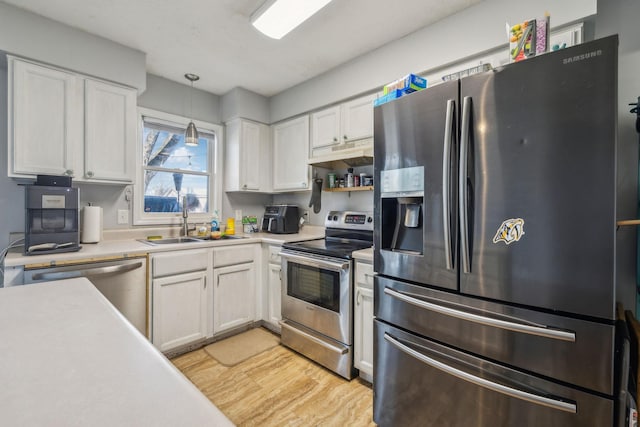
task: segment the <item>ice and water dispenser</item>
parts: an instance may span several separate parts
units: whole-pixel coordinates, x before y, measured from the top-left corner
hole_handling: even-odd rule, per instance
[[[382,219],[381,238],[382,250],[386,250],[413,255],[422,255],[424,246],[423,242],[424,216],[424,166],[417,166],[399,169],[381,171],[380,181],[381,191],[381,215]]]

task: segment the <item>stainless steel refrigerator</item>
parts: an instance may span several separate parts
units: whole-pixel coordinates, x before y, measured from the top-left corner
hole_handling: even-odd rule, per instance
[[[375,210],[374,255],[375,280],[374,371],[374,420],[381,426],[558,426],[613,425],[618,389],[615,336],[616,302],[633,311],[635,303],[635,228],[618,228],[615,221],[635,217],[638,155],[635,142],[617,140],[617,36],[612,36],[418,91],[374,109]]]

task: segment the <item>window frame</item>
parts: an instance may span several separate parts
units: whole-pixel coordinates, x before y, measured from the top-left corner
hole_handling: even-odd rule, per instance
[[[170,125],[177,125],[186,128],[191,119],[177,115],[143,107],[137,107],[138,118],[136,148],[136,180],[134,186],[133,209],[133,225],[181,225],[183,221],[182,213],[169,212],[165,213],[144,213],[144,171],[142,151],[142,143],[145,117],[161,122],[165,122]],[[215,142],[209,149],[209,200],[213,202],[209,204],[209,211],[201,213],[189,213],[189,223],[201,223],[210,221],[214,210],[220,211],[222,202],[223,180],[222,162],[224,134],[223,126],[194,119],[192,119],[198,130],[216,135]]]

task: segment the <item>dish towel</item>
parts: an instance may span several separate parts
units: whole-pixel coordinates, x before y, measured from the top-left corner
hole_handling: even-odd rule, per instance
[[[309,203],[309,207],[313,207],[313,213],[319,213],[321,209],[321,198],[323,179],[319,178],[314,178],[313,181],[312,191],[311,198]]]

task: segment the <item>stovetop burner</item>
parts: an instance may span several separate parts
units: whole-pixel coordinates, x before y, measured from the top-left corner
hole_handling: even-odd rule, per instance
[[[352,259],[351,255],[353,251],[364,249],[371,247],[373,243],[373,218],[371,212],[342,211],[330,211],[325,221],[325,239],[320,239],[284,244],[282,248],[312,254],[328,256],[346,259]]]
[[[307,253],[334,257],[338,258],[351,259],[351,255],[353,251],[364,249],[368,248],[372,246],[372,242],[356,241],[334,240],[328,238],[326,239],[322,239],[306,241],[301,242],[284,244],[283,248]]]

